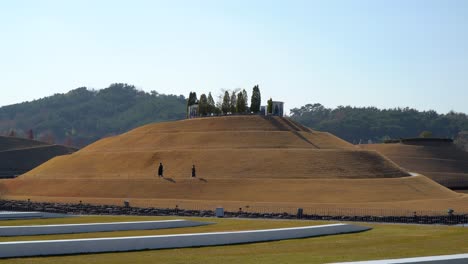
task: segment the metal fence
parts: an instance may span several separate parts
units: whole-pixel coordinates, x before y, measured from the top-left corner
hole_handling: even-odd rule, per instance
[[[468,224],[468,211],[455,211],[450,209],[443,211],[417,210],[419,211],[396,209],[351,208],[322,208],[304,207],[300,208],[286,207],[262,206],[245,206],[234,209],[230,208],[224,208],[226,217],[249,218],[282,219],[318,220],[327,221],[349,221],[370,222],[393,223],[434,224],[453,225]],[[18,201],[0,200],[0,210],[9,211],[39,211],[56,213],[75,214],[112,215],[138,215],[161,216],[180,216],[215,217],[215,208],[202,207],[204,206],[185,208],[177,204],[172,207],[160,208],[149,206],[142,206],[134,207],[128,200],[119,205],[111,205],[107,204],[97,205],[89,204],[84,202],[72,204],[56,203],[42,203],[26,201]]]

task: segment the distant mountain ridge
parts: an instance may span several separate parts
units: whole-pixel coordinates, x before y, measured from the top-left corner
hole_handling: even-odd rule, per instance
[[[29,138],[29,131],[33,130],[34,138],[50,143],[63,144],[69,146],[83,147],[103,137],[120,134],[142,125],[156,122],[180,120],[186,118],[186,111],[187,99],[182,95],[170,95],[160,94],[155,91],[147,92],[138,90],[132,85],[117,83],[111,85],[107,88],[99,90],[90,90],[84,87],[75,89],[65,94],[58,94],[29,102],[0,107],[0,135],[10,135],[11,131],[15,131],[16,136]],[[299,108],[292,109],[290,115],[292,119],[303,125],[320,131],[329,132],[355,144],[372,142],[377,143],[387,139],[410,138],[417,137],[424,131],[430,131],[433,136],[437,137],[456,138],[458,133],[465,135],[461,131],[468,131],[468,116],[463,113],[450,112],[446,114],[440,114],[434,111],[420,111],[410,108],[380,109],[373,107],[361,107],[341,106],[333,109],[327,108],[320,104],[308,104]],[[455,143],[468,149],[468,144],[460,138]]]
[[[425,135],[432,137],[448,138],[455,139],[460,132],[468,130],[468,116],[464,113],[459,113],[451,111],[446,114],[440,114],[432,110],[428,111],[419,111],[415,109],[409,108],[379,109],[375,107],[362,107],[340,106],[336,108],[327,108],[317,102],[316,104],[308,104],[299,108],[295,108],[291,110],[291,118],[297,122],[317,130],[329,132],[352,143],[357,144],[361,143],[366,144],[370,141],[374,143],[380,142],[389,139],[412,138]]]
[[[51,143],[58,143],[80,147],[84,146],[103,137],[122,133],[146,123],[183,119],[185,115],[186,100],[184,96],[158,94],[155,90],[149,93],[138,90],[132,85],[117,83],[101,90],[89,90],[84,87],[75,89],[65,94],[59,94],[32,101],[6,106],[0,108],[0,134],[9,135],[13,130],[15,135],[23,138],[31,129],[37,139]]]

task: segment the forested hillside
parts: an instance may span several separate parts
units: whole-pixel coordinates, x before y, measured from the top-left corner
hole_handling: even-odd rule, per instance
[[[57,143],[81,147],[105,136],[118,134],[147,123],[181,119],[185,117],[185,110],[186,100],[184,96],[166,95],[153,91],[149,93],[137,90],[134,86],[125,84],[113,84],[109,87],[101,90],[89,90],[84,87],[76,89],[64,94],[58,94],[29,102],[0,107],[0,135],[13,135],[21,137],[31,137],[51,143]]]
[[[121,84],[114,84],[109,87],[101,90],[89,90],[84,87],[76,89],[64,94],[58,94],[29,102],[6,106],[0,108],[0,135],[14,135],[19,137],[34,138],[46,142],[81,147],[104,137],[122,133],[141,125],[149,123],[182,119],[186,117],[187,99],[182,95],[164,95],[153,91],[149,93],[138,90],[133,85]],[[420,136],[422,132],[426,136],[455,138],[460,131],[468,131],[468,118],[466,114],[451,112],[444,114],[440,114],[434,111],[419,111],[411,108],[381,109],[373,107],[359,107],[341,106],[334,109],[325,107],[320,104],[308,104],[299,108],[291,109],[290,117],[306,126],[317,130],[330,132],[352,143],[381,142],[386,139],[394,139]]]
[[[334,109],[327,108],[320,104],[308,104],[299,108],[295,108],[291,110],[291,118],[301,123],[306,126],[319,130],[326,131],[336,135],[352,143],[366,143],[370,140],[374,142],[380,142],[386,139],[393,139],[413,137],[417,137],[422,134],[426,136],[439,137],[455,138],[460,131],[468,130],[468,116],[463,113],[450,112],[446,114],[439,114],[434,111],[420,111],[410,108],[380,109],[373,107],[362,107],[340,106]]]

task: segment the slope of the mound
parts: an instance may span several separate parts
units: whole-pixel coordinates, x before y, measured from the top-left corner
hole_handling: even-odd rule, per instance
[[[112,151],[156,151],[164,149],[201,149],[224,148],[290,148],[351,149],[356,149],[353,145],[328,133],[318,132],[307,129],[285,118],[275,117],[245,116],[226,116],[222,117],[193,119],[171,122],[167,122],[152,124],[140,127],[118,136],[103,139],[82,149],[81,152]]]
[[[190,177],[192,164],[196,164],[198,176],[209,179],[222,178],[244,179],[255,178],[288,179],[345,178],[390,178],[406,176],[408,175],[392,162],[373,151],[345,150],[323,150],[299,148],[275,149],[234,149],[229,149],[174,150],[113,152],[78,152],[72,155],[58,157],[40,166],[25,175],[40,178],[138,178],[151,178],[155,176],[159,160],[164,163],[165,170],[164,177],[179,179]]]
[[[395,208],[415,210],[444,210],[452,208],[458,211],[467,209],[468,196],[451,191],[423,176],[408,177],[387,179],[293,179],[289,180],[279,179],[183,179],[179,180],[157,179],[134,179],[124,180],[110,179],[106,180],[92,179],[38,179],[9,181],[8,184],[0,184],[0,192],[6,194],[5,198],[13,199],[30,198],[47,201],[56,201],[56,197],[64,201],[73,201],[90,199],[98,203],[105,203],[114,199],[120,204],[126,199],[132,202],[140,200],[145,201],[138,206],[156,206],[161,207],[178,205],[184,208],[212,208],[219,206],[237,208],[247,206],[287,207],[308,206],[334,208]]]
[[[0,136],[0,151],[5,151],[17,149],[21,149],[40,146],[43,146],[50,145],[44,142],[33,140],[23,138],[13,137]]]
[[[35,185],[30,185],[26,179],[15,181],[2,189],[2,193],[9,193],[13,188],[16,195],[49,196],[57,196],[61,197],[74,196],[95,197],[97,192],[102,197],[121,197],[171,199],[220,200],[228,200],[252,202],[295,202],[306,201],[316,203],[328,203],[385,202],[427,199],[435,197],[444,198],[455,198],[460,196],[422,176],[409,177],[392,179],[376,179],[372,180],[362,179],[345,180],[323,179],[311,181],[296,179],[289,180],[249,179],[240,181],[235,179],[216,179],[212,180],[186,179],[172,181],[157,178],[149,179],[126,180],[124,185],[121,180],[107,180],[63,179],[58,180],[33,178]]]
[[[374,151],[360,149],[330,134],[316,131],[306,128],[285,118],[252,116],[228,116],[152,124],[138,128],[121,135],[104,139],[70,155],[56,157],[16,179],[0,182],[0,192],[6,197],[20,198],[31,197],[74,199],[148,199],[159,205],[176,201],[184,201],[196,208],[196,203],[232,205],[263,203],[272,205],[286,203],[291,205],[320,204],[348,207],[358,204],[405,203],[421,205],[420,201],[437,200],[441,207],[447,207],[456,200],[458,205],[465,198],[422,176],[412,177],[392,161]],[[156,173],[159,162],[164,164],[164,178],[157,177]],[[190,178],[192,164],[197,166],[197,178]]]
[[[352,145],[329,134],[308,130],[284,118],[252,116],[232,116],[228,117],[206,118],[148,125],[118,136],[101,140],[72,155],[56,158],[26,174],[41,178],[149,178],[154,177],[159,162],[165,163],[165,177],[176,178],[185,178],[190,175],[192,164],[196,165],[199,177],[210,178],[276,178],[280,179],[305,178],[387,178],[409,176],[392,162],[373,151],[356,150]]]
[[[388,157],[402,167],[409,171],[421,173],[446,186],[452,188],[468,188],[468,153],[459,149],[452,143],[422,144],[407,144],[395,143],[393,144],[377,144],[359,145],[363,149],[377,151]]]

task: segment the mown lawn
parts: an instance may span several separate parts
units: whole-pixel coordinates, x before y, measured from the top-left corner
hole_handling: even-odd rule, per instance
[[[67,256],[23,258],[0,260],[0,263],[169,263],[311,263],[327,263],[331,262],[420,256],[463,253],[468,253],[468,228],[460,227],[409,225],[357,223],[373,227],[370,231],[360,233],[312,238],[227,246],[159,250],[119,253],[109,253]],[[44,236],[5,238],[1,238],[1,241],[72,238],[113,236],[142,235],[218,231],[259,229],[323,224],[331,222],[302,221],[251,220],[235,219],[192,218],[186,219],[215,222],[216,224],[207,226],[149,231],[136,231]],[[40,220],[10,221],[2,221],[1,225],[47,224],[58,223],[147,220],[154,219],[173,219],[175,218],[152,217],[94,217],[87,217]]]

